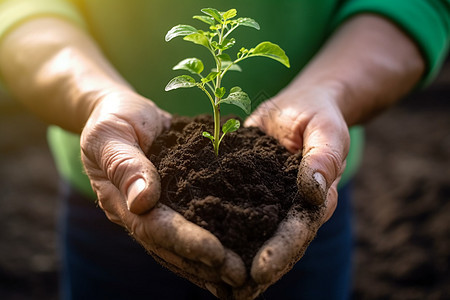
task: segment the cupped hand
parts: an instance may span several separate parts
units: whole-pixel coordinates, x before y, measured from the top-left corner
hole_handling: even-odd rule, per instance
[[[245,268],[239,257],[224,247],[213,234],[188,221],[179,214],[168,207],[158,202],[161,190],[159,176],[156,169],[145,155],[155,138],[166,128],[170,126],[170,115],[158,108],[150,101],[131,91],[113,91],[101,95],[84,128],[81,137],[81,154],[85,170],[97,195],[99,205],[110,220],[126,228],[130,233],[151,255],[173,271],[189,279],[201,287],[216,291],[221,289],[227,283],[233,286],[239,286],[245,279]]]
[[[290,210],[287,217],[279,226],[274,236],[265,243],[254,258],[251,270],[251,280],[243,287],[234,290],[235,299],[252,299],[258,295],[288,272],[301,257],[320,226],[330,218],[337,205],[337,186],[345,165],[345,159],[348,153],[350,141],[348,128],[336,101],[337,93],[332,89],[313,87],[306,88],[288,88],[272,99],[262,104],[246,121],[245,126],[257,126],[268,134],[273,136],[291,152],[301,151],[303,156],[299,169],[297,182],[300,194],[307,204],[295,204]]]

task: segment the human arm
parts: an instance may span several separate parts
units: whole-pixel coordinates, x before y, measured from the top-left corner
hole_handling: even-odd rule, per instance
[[[221,277],[232,277],[228,281],[234,281],[233,275],[225,274],[228,252],[212,234],[189,222],[170,209],[157,203],[160,191],[159,178],[154,167],[144,155],[154,139],[170,122],[170,116],[158,108],[150,101],[138,95],[114,69],[104,57],[97,45],[87,34],[72,23],[59,18],[38,17],[27,21],[13,29],[0,41],[0,69],[2,76],[12,95],[36,114],[48,122],[74,132],[82,133],[81,144],[83,160],[92,185],[98,196],[99,204],[111,220],[127,228],[130,232],[147,250],[161,258],[171,265],[192,274],[203,284],[207,278],[213,281],[222,281]]]

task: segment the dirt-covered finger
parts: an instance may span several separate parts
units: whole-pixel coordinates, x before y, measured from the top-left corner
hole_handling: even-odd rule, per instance
[[[188,280],[203,289],[207,290],[220,299],[230,299],[232,293],[231,286],[220,280],[219,269],[210,267],[198,262],[190,261],[164,249],[159,248],[157,252],[149,251],[153,258],[163,266],[167,268],[174,273]]]
[[[142,242],[161,247],[193,261],[199,261],[209,266],[221,266],[225,258],[225,252],[224,248],[218,239],[210,232],[187,220],[181,215],[165,205],[160,203],[147,214],[142,216],[135,216],[132,221],[132,225],[131,230],[134,236]]]
[[[317,211],[313,213],[291,209],[287,217],[279,226],[273,237],[266,242],[258,252],[253,260],[251,270],[251,275],[255,282],[262,285],[276,281],[289,270],[293,267],[296,262],[303,256],[304,252],[316,233],[323,213],[323,209]]]
[[[223,264],[220,270],[221,279],[228,284],[233,287],[238,287],[244,284],[246,277],[246,271],[244,263],[240,256],[231,250],[229,249],[225,249],[225,259]]]

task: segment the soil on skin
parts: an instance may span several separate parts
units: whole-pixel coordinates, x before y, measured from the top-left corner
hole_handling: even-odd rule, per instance
[[[212,232],[226,247],[231,249],[243,258],[245,264],[248,270],[253,257],[265,241],[271,237],[293,203],[301,201],[296,184],[300,155],[292,155],[275,140],[255,128],[240,128],[239,131],[227,134],[221,143],[219,157],[215,156],[210,140],[201,136],[203,131],[212,132],[212,117],[203,115],[194,119],[183,117],[175,117],[170,130],[162,134],[156,141],[147,156],[155,165],[161,177],[162,194],[160,201],[173,208],[189,220]]]

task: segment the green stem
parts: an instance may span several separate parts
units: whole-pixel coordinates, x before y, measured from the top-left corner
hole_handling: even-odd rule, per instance
[[[234,61],[228,66],[227,65],[227,69],[226,67],[222,73],[221,72],[222,78],[223,78],[226,72],[235,64],[236,64],[241,61],[249,57],[248,56],[247,54],[246,56],[244,56],[240,58],[239,58]]]
[[[226,38],[233,30],[234,32],[234,28],[235,29],[239,26],[237,23],[236,25],[231,27],[223,37],[224,38]]]
[[[214,95],[215,91],[213,87],[208,81],[206,84],[210,90]],[[200,74],[196,74],[202,79],[205,79],[203,78],[205,77]]]
[[[209,98],[211,103],[214,108],[215,106],[214,99],[212,97],[210,93],[206,90],[202,84],[197,84],[197,85],[201,90],[205,92],[205,93],[208,97]]]
[[[214,151],[216,156],[218,156],[220,140],[220,107],[215,105],[214,106]]]

